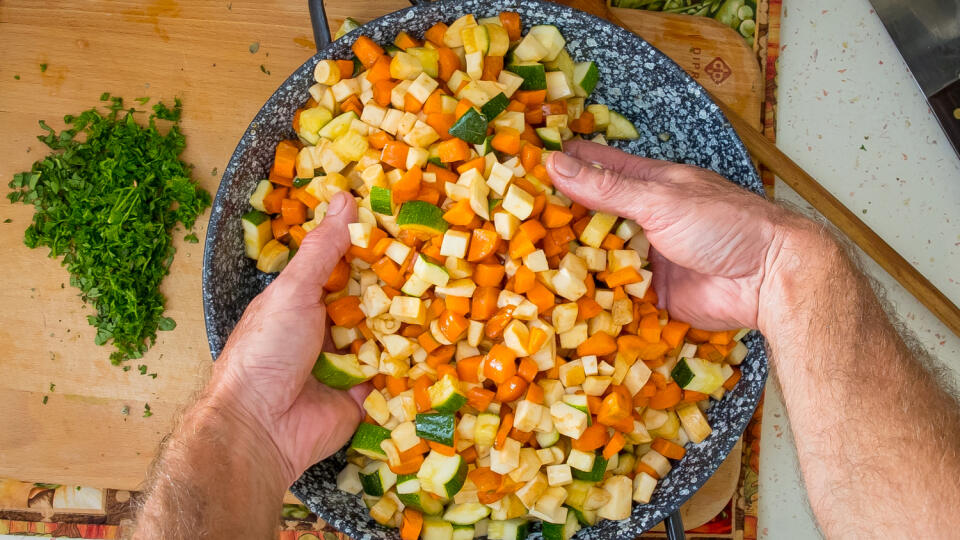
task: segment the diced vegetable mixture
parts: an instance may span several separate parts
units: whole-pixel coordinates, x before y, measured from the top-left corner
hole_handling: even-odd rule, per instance
[[[400,528],[402,540],[465,540],[486,534],[491,540],[522,540],[529,520],[541,520],[546,540],[568,540],[579,528],[603,519],[627,519],[633,502],[648,503],[658,482],[685,453],[685,444],[702,442],[712,432],[703,411],[739,381],[745,330],[710,332],[694,329],[657,308],[647,264],[649,244],[637,223],[580,206],[553,189],[543,164],[548,154],[575,136],[598,140],[638,137],[633,124],[606,105],[587,102],[600,77],[595,63],[571,59],[558,28],[539,24],[523,35],[519,14],[506,12],[491,18],[466,17],[432,26],[421,39],[401,31],[386,48],[363,36],[355,41],[352,60],[322,60],[317,64],[310,98],[293,120],[299,140],[281,141],[269,177],[258,184],[243,222],[247,254],[263,272],[281,271],[309,231],[322,222],[328,200],[339,191],[350,191],[359,201],[359,221],[348,226],[352,246],[324,286],[333,342],[344,354],[322,353],[312,372],[323,383],[342,390],[371,379],[375,388],[363,404],[368,415],[355,434],[337,486],[362,497],[377,523]]]

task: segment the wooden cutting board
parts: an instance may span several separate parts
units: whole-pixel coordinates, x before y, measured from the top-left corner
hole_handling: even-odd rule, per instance
[[[189,143],[182,159],[194,165],[194,178],[214,193],[220,175],[249,120],[285,77],[315,51],[305,2],[230,0],[180,2],[176,0],[120,1],[11,0],[0,3],[0,179],[7,180],[47,153],[36,137],[40,118],[59,129],[62,116],[94,106],[104,90],[129,99],[150,96],[170,101],[178,95],[185,105],[182,127]],[[0,340],[0,477],[133,490],[141,483],[161,437],[170,430],[177,412],[206,379],[210,362],[203,324],[200,285],[202,245],[184,243],[182,230],[176,233],[178,253],[162,288],[168,299],[168,314],[179,323],[175,331],[163,333],[147,355],[127,372],[108,363],[109,349],[93,345],[94,332],[65,270],[42,249],[30,250],[21,243],[33,209],[4,199],[0,199],[0,274],[5,278],[0,293]],[[757,126],[762,89],[760,71],[750,50],[737,35],[711,20],[617,9],[619,16]],[[332,0],[327,7],[334,26],[348,15],[364,21],[407,5],[403,0]],[[737,465],[715,479],[725,488],[710,500],[725,504],[736,485]],[[695,505],[708,519],[717,512],[706,505]],[[203,239],[206,217],[199,219],[196,234]],[[144,404],[149,403],[154,416],[143,418]],[[147,375],[140,375],[137,365],[145,365]]]

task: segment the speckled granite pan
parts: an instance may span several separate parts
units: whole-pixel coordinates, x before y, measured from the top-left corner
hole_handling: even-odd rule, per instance
[[[350,45],[362,33],[383,44],[390,42],[401,29],[419,35],[437,20],[448,22],[466,13],[489,17],[507,9],[521,13],[525,26],[546,23],[558,25],[567,40],[567,47],[575,60],[596,60],[602,77],[592,99],[611,105],[631,119],[640,132],[640,140],[613,144],[633,154],[691,164],[711,169],[761,195],[763,187],[742,143],[705,92],[672,61],[634,34],[584,13],[538,0],[444,0],[387,14],[340,39],[299,67],[267,102],[248,127],[225,171],[212,210],[205,246],[203,280],[205,319],[211,352],[216,358],[248,302],[269,283],[270,277],[259,274],[243,250],[240,216],[248,209],[247,198],[259,180],[266,177],[278,140],[295,137],[290,126],[293,113],[307,98],[314,65],[319,58],[350,58]],[[763,339],[755,333],[745,340],[750,349],[738,386],[707,412],[714,433],[704,442],[689,447],[687,454],[659,484],[650,504],[636,506],[628,521],[603,521],[578,533],[580,539],[629,539],[658,523],[688,499],[713,473],[741,435],[758,402],[768,371]],[[345,463],[343,451],[307,471],[291,488],[320,517],[357,540],[380,538],[399,539],[397,532],[374,524],[359,498],[336,490],[335,476]]]

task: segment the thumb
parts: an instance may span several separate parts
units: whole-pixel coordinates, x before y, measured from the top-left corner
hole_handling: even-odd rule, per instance
[[[300,295],[314,297],[311,291],[319,291],[326,282],[337,263],[351,245],[347,224],[357,221],[357,210],[355,200],[348,192],[339,192],[330,201],[327,212],[320,225],[307,234],[297,253],[277,279]]]
[[[574,201],[588,208],[635,219],[639,203],[646,190],[646,183],[611,169],[600,168],[561,152],[553,152],[547,162],[547,171],[555,186]]]

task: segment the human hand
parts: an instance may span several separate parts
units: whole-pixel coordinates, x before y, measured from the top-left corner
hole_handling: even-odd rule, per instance
[[[369,390],[367,385],[356,386],[347,392],[332,389],[318,382],[310,373],[324,345],[327,326],[323,287],[335,266],[350,245],[347,224],[357,220],[355,201],[346,192],[334,196],[322,224],[307,235],[297,254],[275,280],[249,304],[229,339],[215,367],[210,387],[217,400],[233,410],[250,430],[265,434],[275,449],[278,469],[286,488],[309,466],[337,451],[351,437],[363,414],[361,405]]]
[[[714,172],[690,166],[633,156],[613,148],[584,141],[571,141],[564,144],[565,154],[554,152],[546,167],[555,186],[572,199],[585,206],[635,220],[643,228],[651,246],[650,258],[659,305],[675,316],[699,328],[717,330],[743,327],[757,328],[767,280],[770,276],[786,234],[785,223],[794,216],[770,202],[733,184]],[[593,162],[604,169],[592,167]]]

